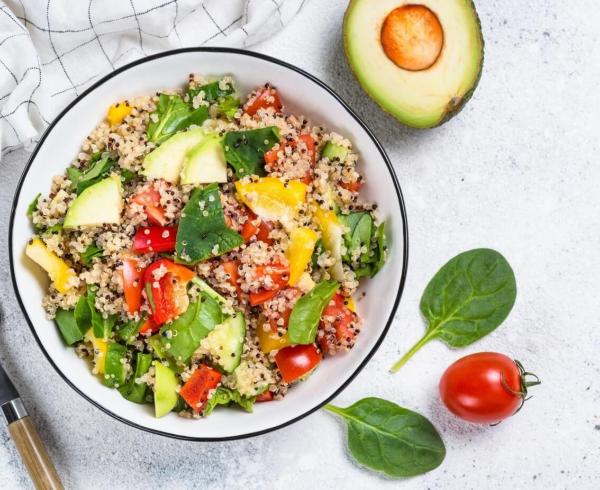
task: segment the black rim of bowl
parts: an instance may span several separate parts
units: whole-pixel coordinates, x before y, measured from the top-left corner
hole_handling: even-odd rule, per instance
[[[30,157],[19,180],[13,200],[9,225],[9,258],[12,283],[19,305],[37,343],[49,362],[62,379],[77,393],[96,407],[112,417],[130,426],[155,434],[177,439],[203,442],[237,440],[265,434],[293,424],[323,407],[343,391],[354,379],[366,365],[378,349],[386,336],[393,321],[403,291],[406,278],[408,261],[408,232],[406,211],[403,195],[396,175],[390,160],[381,144],[372,132],[357,114],[349,107],[333,89],[309,73],[291,64],[263,54],[234,48],[210,47],[196,47],[166,51],[136,60],[117,69],[94,83],[66,106],[45,130]],[[20,196],[22,185],[39,150],[54,127],[77,103],[100,86],[115,76],[133,67],[161,58],[190,52],[231,53],[260,59],[264,61],[282,66],[295,72],[312,81],[333,96],[338,102],[369,136],[378,149],[387,167],[395,189],[400,208],[403,230],[403,246],[404,254],[400,282],[390,315],[382,332],[373,347],[350,376],[327,398],[309,410],[281,424],[258,431],[228,437],[190,437],[145,427],[114,413],[84,393],[67,378],[53,360],[42,344],[28,315],[17,286],[13,256],[13,228],[17,204]]]

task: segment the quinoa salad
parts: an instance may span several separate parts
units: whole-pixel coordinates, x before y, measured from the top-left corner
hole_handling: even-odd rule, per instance
[[[333,362],[360,341],[361,322],[353,298],[362,279],[373,277],[384,265],[387,250],[384,226],[377,215],[377,205],[360,199],[363,177],[357,170],[358,155],[348,139],[287,111],[278,90],[268,83],[242,97],[232,77],[208,78],[191,73],[185,87],[120,101],[110,106],[102,122],[83,141],[80,152],[63,174],[53,177],[49,195],[37,195],[27,210],[35,232],[25,249],[26,255],[49,274],[50,282],[42,304],[49,319],[53,319],[66,345],[73,347],[77,356],[88,360],[91,371],[107,387],[117,389],[124,398],[138,404],[152,403],[157,418],[172,412],[191,418],[206,416],[221,404],[252,411],[254,403],[280,400],[297,382],[306,382],[321,362]]]

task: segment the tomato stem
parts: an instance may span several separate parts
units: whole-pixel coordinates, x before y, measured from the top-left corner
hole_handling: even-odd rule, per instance
[[[412,346],[410,350],[405,353],[392,367],[390,370],[391,373],[396,373],[405,363],[424,345],[436,335],[432,334],[430,330],[418,341]]]

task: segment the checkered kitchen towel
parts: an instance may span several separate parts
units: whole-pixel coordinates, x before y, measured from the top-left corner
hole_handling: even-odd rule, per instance
[[[118,67],[142,56],[173,48],[204,45],[249,46],[275,34],[299,12],[307,0],[0,0],[0,145],[4,153],[34,140],[64,106],[94,81]]]

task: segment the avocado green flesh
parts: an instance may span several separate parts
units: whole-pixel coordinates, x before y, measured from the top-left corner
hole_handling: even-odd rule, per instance
[[[201,184],[217,182],[218,183],[223,183],[227,182],[227,165],[223,149],[221,143],[221,138],[213,134],[207,134],[203,140],[189,151],[185,157],[181,173],[181,184]]]
[[[380,31],[383,21],[391,11],[405,4],[414,4],[415,2],[392,0],[382,0],[375,2],[368,0],[352,0],[346,12],[344,23],[344,41],[347,58],[354,73],[364,90],[384,109],[406,125],[418,128],[434,127],[448,120],[458,112],[470,97],[478,82],[483,64],[483,40],[478,16],[471,0],[423,0],[415,3],[428,7],[438,17],[444,32],[444,46],[436,62],[428,69],[417,71],[403,70],[387,57],[380,43]]]
[[[63,226],[65,228],[70,228],[86,226],[95,226],[103,224],[116,224],[120,223],[123,204],[121,181],[117,175],[111,175],[111,176],[96,183],[87,188],[70,203]]]
[[[178,397],[177,390],[178,384],[175,372],[159,361],[153,361],[155,371],[154,398],[155,416],[159,418],[167,414],[177,405]]]
[[[191,130],[185,131],[174,135],[147,155],[144,160],[142,174],[151,179],[162,179],[174,184],[179,182],[181,172],[187,153],[204,140],[205,134],[201,128],[196,128]]]
[[[202,342],[202,347],[208,349],[213,359],[228,373],[232,372],[240,365],[246,330],[246,324],[244,316],[241,312],[237,312],[235,316],[229,317],[221,324],[216,326]]]
[[[329,140],[325,145],[322,151],[322,157],[327,158],[330,160],[337,159],[343,162],[346,158],[348,153],[348,149],[344,146],[333,143]]]

